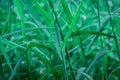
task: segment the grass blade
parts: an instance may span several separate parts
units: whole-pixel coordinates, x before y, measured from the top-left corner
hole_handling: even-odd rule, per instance
[[[99,36],[102,35],[100,36],[105,36],[109,37],[114,38],[114,36],[104,33],[95,31],[81,30],[80,31],[76,31],[71,34],[71,37],[78,36],[84,34],[99,35]]]
[[[115,72],[120,70],[120,66],[119,66],[112,71],[111,72],[108,76],[108,80],[111,80],[112,74],[115,73]]]
[[[72,14],[71,13],[65,0],[60,0],[62,4],[64,10],[69,21],[71,22],[72,20]]]
[[[10,63],[11,63],[11,62],[8,55],[7,54],[6,50],[3,44],[1,38],[0,41],[0,48],[3,55],[5,59],[6,60],[9,67],[11,71],[13,71],[12,66]]]
[[[51,16],[42,8],[36,0],[32,0],[32,1],[34,5],[38,10],[41,15],[44,16],[45,19],[49,22],[53,21],[52,20]]]
[[[64,37],[64,42],[62,43],[61,48],[63,48],[68,40],[72,32],[75,28],[75,23],[76,23],[80,13],[80,11],[84,1],[82,0],[80,3],[80,4],[77,9],[74,16],[70,25],[70,28],[66,34],[65,39]]]
[[[23,52],[20,58],[17,62],[15,66],[13,71],[8,80],[13,80],[15,76],[15,75],[18,70],[20,66],[22,61],[23,61],[25,53],[27,52],[28,48],[28,46]]]
[[[21,20],[21,29],[24,30],[25,30],[24,15],[23,8],[19,0],[14,0],[14,3],[20,16]],[[21,33],[23,34],[23,40],[26,40],[25,33],[26,32]]]
[[[118,42],[115,32],[114,25],[113,24],[111,16],[110,18],[110,25],[111,25],[114,37],[115,45],[116,43],[116,48],[118,52],[117,55],[118,53],[119,61],[120,59],[120,54],[119,50],[120,52]],[[108,0],[106,0],[106,4],[109,16],[111,15],[111,13],[109,9]]]

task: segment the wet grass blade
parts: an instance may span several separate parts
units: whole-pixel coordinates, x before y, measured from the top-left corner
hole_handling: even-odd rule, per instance
[[[66,0],[60,0],[62,4],[64,10],[69,21],[71,22],[72,20],[72,15],[70,11],[66,2]]]
[[[15,66],[13,71],[8,80],[13,80],[20,66],[22,61],[23,61],[25,53],[27,52],[28,48],[28,46],[23,52],[20,58],[17,62]]]
[[[120,66],[119,66],[112,71],[111,72],[108,76],[108,80],[111,80],[112,74],[116,72],[116,71],[120,71]]]
[[[83,7],[83,2],[85,1],[82,0],[79,5],[76,11],[74,16],[70,25],[70,28],[66,34],[65,39],[64,37],[64,41],[61,45],[61,48],[63,48],[68,40],[72,32],[75,28],[75,25],[78,19],[80,12],[82,5]]]
[[[76,31],[71,34],[71,37],[77,36],[85,34],[97,35],[101,36],[105,36],[109,37],[114,38],[114,36],[104,33],[95,31],[81,30],[80,31]]]
[[[23,30],[19,30],[9,33],[5,34],[1,36],[0,37],[1,38],[6,38],[14,34],[20,33],[23,32],[21,33],[26,32],[27,33],[28,32],[36,30],[45,29],[55,29],[53,27],[45,28],[38,27],[36,28],[31,28]]]
[[[53,21],[52,20],[51,16],[48,14],[49,13],[45,11],[39,4],[36,0],[32,0],[32,1],[34,5],[38,10],[41,15],[49,22]]]
[[[9,67],[12,72],[13,70],[11,63],[10,65],[11,62],[9,57],[3,44],[1,38],[0,40],[0,48],[3,55],[5,59],[6,60]]]
[[[108,52],[112,52],[108,50],[109,51],[103,51],[99,52],[95,58],[87,68],[85,71],[86,74],[89,74],[92,69],[93,69],[94,65],[98,63],[105,55],[108,55]],[[82,80],[84,79],[84,76],[83,76],[79,79]]]
[[[88,52],[96,40],[98,39],[99,35],[96,35],[92,40],[88,46],[87,47],[85,51],[85,55],[88,55],[90,53]],[[110,17],[101,25],[101,26],[98,32],[102,32],[109,21]]]
[[[16,7],[18,12],[21,19],[21,29],[24,30],[25,30],[25,26],[24,19],[25,16],[24,15],[23,8],[19,0],[14,0],[14,3]],[[22,34],[23,34],[23,39],[26,40],[26,36],[24,31]]]
[[[66,64],[65,54],[62,53],[64,52],[60,49],[60,45],[61,43],[60,39],[61,37],[62,43],[64,41],[64,37],[61,29],[60,24],[58,20],[57,15],[55,11],[54,7],[51,0],[48,0],[49,3],[53,12],[54,18],[54,19],[56,22],[57,26],[55,26],[56,40],[57,40],[56,43],[57,47],[58,51],[57,49],[58,53],[60,53],[62,61],[63,66],[64,78],[66,80],[68,79],[67,73]],[[59,37],[60,35],[60,38]],[[66,49],[66,51],[67,51],[67,50]],[[70,61],[70,58],[69,59]]]
[[[120,52],[118,51],[120,51],[117,38],[116,35],[115,30],[112,19],[110,16],[110,23],[114,37],[114,41],[115,41],[116,48],[118,52],[117,53],[120,61]],[[108,0],[106,0],[106,4],[108,12],[109,17],[111,14],[108,3]]]

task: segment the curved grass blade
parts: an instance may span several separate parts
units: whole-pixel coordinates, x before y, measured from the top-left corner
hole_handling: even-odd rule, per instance
[[[92,46],[99,36],[100,35],[96,35],[92,40],[90,43],[87,47],[85,51],[85,55],[86,55],[90,54],[88,52]],[[110,17],[102,24],[102,25],[98,32],[102,32],[109,21]]]
[[[92,70],[92,68],[97,62],[98,64],[98,60],[99,61],[105,56],[103,55],[107,55],[108,52],[112,52],[108,50],[109,51],[103,51],[99,52],[95,58],[89,66],[85,71],[85,72],[89,74],[90,70]]]
[[[62,5],[67,17],[69,21],[69,25],[71,23],[73,18],[71,13],[65,0],[61,0]],[[81,45],[79,45],[82,51],[83,55],[85,54],[82,41],[82,38],[78,36],[79,44]],[[78,30],[76,26],[75,29],[76,30]]]
[[[79,5],[76,11],[74,16],[70,25],[70,28],[66,34],[65,39],[64,37],[64,41],[61,45],[61,49],[64,47],[70,36],[72,32],[75,28],[75,25],[79,16],[81,8],[83,5],[84,0],[82,0]]]
[[[50,67],[50,71],[51,70],[53,74],[56,78],[61,76],[62,75],[61,72],[60,72],[55,69],[54,68],[50,62],[47,58],[43,57],[43,55],[40,55],[39,52],[36,52],[36,50],[32,50],[37,53],[34,54],[37,58],[38,56],[38,59],[44,63],[49,69]],[[58,55],[53,49],[49,47],[44,45],[44,44],[36,42],[31,42],[29,45],[29,47],[40,47],[45,49],[49,51],[49,50],[53,52],[53,54],[57,56],[58,58],[59,56]],[[59,58],[59,59],[60,59],[61,58]]]
[[[37,80],[43,80],[46,75],[47,75],[48,71],[44,72],[42,75],[41,74]]]
[[[114,25],[111,17],[110,18],[110,23],[114,37],[115,45],[116,45],[117,53],[120,61],[120,54],[119,49],[120,51],[118,42],[117,37],[115,31]],[[108,0],[106,0],[106,4],[108,12],[109,17],[111,14],[108,3]]]
[[[81,76],[84,76],[85,77],[89,80],[93,80],[93,78],[88,74],[83,71],[87,68],[80,68],[77,73],[76,80],[80,80]]]
[[[28,80],[31,80],[31,56],[30,51],[27,51],[25,55],[27,66],[27,68]]]
[[[25,30],[24,17],[23,7],[22,6],[20,2],[18,1],[20,0],[14,0],[14,3],[20,16],[21,20],[21,26],[22,30]],[[26,40],[25,33],[25,32],[22,33],[23,37],[23,40]]]
[[[60,0],[62,4],[64,10],[69,21],[71,22],[72,20],[72,14],[71,13],[65,0]]]
[[[14,69],[9,79],[9,80],[13,80],[14,77],[17,71],[20,66],[21,62],[24,58],[25,53],[27,52],[29,48],[36,47],[36,46],[39,47],[46,48],[44,49],[50,50],[54,53],[53,54],[58,56],[58,54],[51,48],[42,44],[43,43],[34,42],[30,42],[28,45],[28,46],[22,54],[21,58],[20,58],[16,64]],[[35,53],[36,57],[37,57],[45,64],[50,67],[50,68],[53,72],[55,75],[57,73],[58,75],[59,72],[56,71],[48,60],[42,57],[39,53]],[[36,51],[36,50],[35,49],[35,51]],[[62,73],[60,73],[60,74],[61,74]]]
[[[120,69],[120,66],[118,67],[111,71],[111,72],[108,76],[108,80],[112,80],[110,79],[113,73]]]
[[[32,1],[34,5],[38,10],[41,15],[44,16],[45,19],[49,22],[53,21],[52,20],[52,17],[42,8],[36,0],[32,0]]]
[[[107,56],[109,51],[110,52],[113,50],[106,50],[108,51],[103,51],[99,52],[95,58],[88,67],[84,72],[87,74],[89,74],[95,64],[97,64],[106,54]],[[80,76],[82,77],[79,79],[84,80],[84,76]]]
[[[23,49],[25,49],[25,47],[20,44],[15,43],[6,39],[3,39],[3,42],[4,44],[12,46],[13,47],[9,47],[11,48],[6,50],[6,52],[10,50],[11,49],[15,48],[15,47],[18,48],[16,47]],[[24,44],[24,43],[23,42],[23,44]]]
[[[93,78],[89,75],[83,72],[80,74],[84,76],[89,80],[93,80]]]
[[[91,31],[83,30],[79,30],[81,31],[76,31],[71,34],[71,37],[78,36],[84,34],[88,34],[97,35],[101,36],[99,35],[104,36],[105,36],[109,37],[114,38],[114,36],[104,33],[95,31]]]
[[[15,66],[13,71],[8,80],[13,80],[16,73],[20,66],[20,65],[24,58],[24,56],[28,49],[28,46],[23,52],[20,58],[17,62]]]
[[[62,50],[60,50],[60,43],[61,45],[59,37],[60,36],[62,41],[64,41],[64,37],[61,29],[60,24],[58,20],[57,15],[54,8],[53,4],[51,0],[48,0],[49,3],[53,12],[54,18],[54,19],[56,22],[57,26],[55,26],[55,30],[57,42],[56,43],[58,51],[58,54],[59,52],[63,61],[62,63],[63,65],[64,79],[67,80],[68,78],[67,73],[66,64],[65,53],[64,55]],[[66,54],[67,54],[67,50],[65,49],[66,50]],[[69,60],[71,59],[67,56],[69,59]],[[59,32],[59,33],[58,34],[58,32]]]
[[[4,35],[0,36],[0,38],[6,38],[11,35],[18,33],[19,33],[23,32],[21,33],[26,32],[37,30],[42,29],[55,29],[53,27],[45,28],[38,27],[36,28],[31,28],[22,30],[18,30]]]
[[[3,44],[1,38],[0,40],[0,48],[2,53],[4,57],[7,62],[8,65],[11,71],[13,71],[12,66],[10,63],[10,59],[8,55],[7,54],[6,50]]]
[[[114,12],[109,15],[109,16],[101,26],[101,27],[98,32],[102,32],[107,24],[110,20],[110,18],[117,15],[116,12],[117,14],[119,10],[115,10]],[[85,54],[86,52],[86,55],[90,54],[87,52],[89,51],[91,47],[97,39],[99,36],[98,34],[97,37],[96,35],[86,49]]]

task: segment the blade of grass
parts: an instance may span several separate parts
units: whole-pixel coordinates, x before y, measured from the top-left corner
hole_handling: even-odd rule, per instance
[[[104,59],[103,57],[102,68],[103,66],[102,75],[102,80],[104,80],[104,77],[107,72],[107,55],[105,55]],[[99,0],[98,0],[96,4],[97,4],[97,8],[98,16],[98,20],[99,24],[98,22],[98,27],[102,26],[101,25],[100,10],[99,5],[100,7],[99,2]],[[101,46],[101,50],[105,49],[104,48],[104,37],[101,36],[100,38]]]
[[[102,32],[109,21],[111,17],[118,15],[117,14],[116,15],[117,11],[116,9],[105,21],[105,23],[104,21],[99,30],[99,32]],[[96,36],[92,39],[92,40],[88,46],[85,51],[85,54],[88,55],[89,54],[88,50],[89,51],[91,47],[97,39],[99,36],[100,35]]]
[[[21,49],[25,49],[25,47],[23,46],[20,45],[22,44],[18,44],[13,42],[6,39],[3,39],[3,43],[7,45],[9,45],[15,47],[15,46],[21,48]],[[7,50],[6,51],[7,53]]]
[[[120,52],[118,51],[120,51],[117,38],[115,32],[114,26],[112,20],[111,16],[110,18],[110,24],[112,28],[113,36],[114,34],[114,39],[116,46],[117,52],[119,53],[117,53],[120,61]],[[106,4],[108,12],[109,17],[111,14],[110,10],[109,9],[108,0],[106,0]]]
[[[61,49],[64,47],[70,36],[72,32],[75,28],[75,23],[76,23],[80,13],[81,7],[83,6],[83,2],[85,1],[82,0],[80,3],[80,4],[77,9],[74,16],[70,25],[70,28],[66,34],[65,39],[64,37],[64,41],[61,45]]]
[[[29,51],[28,52],[27,51],[25,55],[26,57],[27,68],[28,80],[31,80],[31,55]]]
[[[6,60],[9,67],[11,71],[13,71],[12,66],[10,63],[11,62],[9,57],[3,44],[1,38],[0,41],[0,48],[5,59]]]
[[[25,53],[26,54],[28,53],[26,53],[28,50],[29,49],[36,46],[36,47],[40,47],[44,48],[48,50],[50,50],[54,53],[53,54],[58,56],[58,54],[51,48],[42,44],[43,43],[34,42],[30,42],[22,54],[21,58],[20,58],[16,64],[14,69],[11,75],[10,76],[9,80],[13,80],[18,69],[20,67],[21,61],[23,61]],[[49,61],[41,57],[39,53],[34,54],[37,56],[35,57],[38,57],[44,64],[48,65],[53,72],[53,73],[56,72],[54,73],[59,75],[58,72],[57,74],[55,69],[54,71],[54,69]],[[36,53],[36,50],[35,51]]]
[[[111,80],[112,74],[120,69],[120,66],[118,66],[118,67],[111,71],[111,72],[108,76],[108,80]]]
[[[3,80],[5,80],[4,75],[4,69],[2,63],[3,65],[3,56],[4,55],[0,54],[0,66],[2,74],[3,75],[1,75]]]
[[[66,2],[66,0],[60,0],[64,9],[65,12],[67,17],[70,22],[69,23],[72,21],[72,15],[70,11]]]
[[[88,74],[87,74],[84,72],[85,68],[80,68],[78,71],[76,78],[76,80],[80,80],[81,75],[84,76],[89,80],[93,80],[93,78]]]
[[[68,19],[69,21],[69,25],[71,23],[73,18],[71,13],[65,0],[61,0],[62,5]],[[83,43],[81,42],[83,42],[81,37],[78,36],[79,44],[81,45],[79,45],[83,54],[84,56],[85,54],[83,46]],[[78,30],[76,26],[75,29],[76,30]]]
[[[44,63],[49,69],[50,67],[50,69],[55,77],[57,78],[58,76],[60,79],[61,75],[61,72],[60,72],[55,69],[54,68],[48,59],[43,57],[43,55],[39,54],[40,53],[35,51],[37,50],[32,50],[36,53],[34,54],[37,58],[38,56],[38,59]],[[30,42],[29,47],[41,47],[49,51],[50,49],[54,54],[55,55],[59,56],[57,55],[59,54],[55,54],[57,53],[51,48],[40,43],[34,42]]]
[[[50,49],[52,51],[52,55],[53,54],[59,57],[59,56],[55,50],[50,47],[43,44],[42,43],[44,42],[37,42],[33,41],[35,42],[31,41],[29,44],[29,47],[34,47],[32,46],[41,47],[49,51]],[[59,59],[59,58],[58,57],[58,59]]]
[[[47,75],[48,71],[44,72],[37,80],[43,80],[46,75]]]
[[[36,0],[32,0],[32,1],[34,5],[38,10],[41,15],[44,16],[45,19],[49,22],[53,21],[52,20],[52,17],[48,14],[49,13],[45,11],[39,4]]]
[[[93,78],[89,75],[83,72],[80,74],[84,76],[89,80],[93,80]]]
[[[18,70],[20,66],[22,61],[23,61],[25,53],[27,52],[28,48],[28,46],[23,52],[20,58],[17,62],[15,66],[13,71],[8,80],[13,80],[17,71]]]
[[[96,35],[92,40],[90,43],[87,47],[85,51],[85,55],[88,55],[90,53],[88,52],[92,46],[99,36],[100,35]],[[102,32],[109,21],[109,17],[102,25],[100,28],[98,32]]]
[[[60,44],[59,34],[60,32],[60,36],[63,42],[64,39],[61,28],[60,27],[59,21],[58,20],[57,15],[55,11],[52,3],[51,0],[48,0],[49,3],[53,12],[54,18],[55,22],[56,20],[57,26],[55,26],[55,31],[57,39],[56,37],[57,41],[57,43],[56,43],[58,47],[59,52],[61,55],[63,62],[62,61],[63,66],[64,78],[66,80],[68,80],[67,72],[66,67],[66,63],[65,65],[66,61],[65,58],[65,54],[62,54],[64,53],[60,50],[60,46],[61,42]],[[58,32],[59,32],[59,33],[58,34]]]
[[[19,30],[9,33],[8,33],[4,35],[0,36],[0,38],[7,38],[9,36],[17,33],[26,32],[37,30],[42,29],[55,29],[53,27],[45,28],[38,27],[36,28],[31,28],[23,30]]]
[[[23,7],[22,6],[19,0],[14,0],[14,3],[20,16],[21,20],[21,26],[22,30],[25,30],[24,17]],[[23,37],[23,40],[26,40],[25,33],[25,32],[22,33]]]
[[[108,51],[103,51],[99,52],[95,58],[87,68],[85,71],[86,74],[89,74],[95,64],[99,63],[97,62],[99,61],[106,55],[110,55],[107,53],[113,51],[111,50],[106,50]],[[84,76],[83,75],[80,79],[80,80],[84,80]]]
[[[76,31],[71,34],[71,37],[78,36],[84,34],[88,34],[97,35],[101,36],[99,35],[104,36],[105,36],[109,37],[114,38],[114,36],[104,33],[95,31],[81,30],[77,31]]]
[[[80,11],[80,7],[81,8],[83,4],[83,0],[82,1],[78,7],[78,9],[77,9],[75,14],[73,18],[72,19],[72,14],[71,14],[69,9],[67,5],[65,0],[61,0],[62,5],[67,17],[69,21],[70,24],[71,22],[70,27],[70,28],[67,33],[64,39],[64,41],[61,46],[62,49],[65,45],[65,50],[67,55],[68,55],[68,58],[70,62],[71,67],[72,66],[71,62],[70,57],[67,51],[65,44],[69,38],[71,33],[73,30],[77,30],[77,26],[76,28],[75,23],[76,23],[79,16]],[[80,43],[80,45],[79,45],[84,56],[84,51],[83,47],[82,40],[79,36],[78,39]],[[73,76],[74,76],[74,75],[73,74]],[[74,77],[74,79],[75,79],[75,78]]]
[[[116,11],[113,12],[113,13],[109,15],[109,16],[103,24],[102,23],[100,30],[99,28],[99,32],[102,32],[109,21],[111,17],[116,16],[115,12],[116,14]],[[99,36],[100,35],[96,36],[95,36],[91,42],[86,49],[85,53],[86,53],[87,56],[89,54],[88,50],[89,51],[91,47],[97,39]]]
[[[90,71],[95,64],[99,62],[97,61],[100,61],[104,56],[109,54],[112,50],[108,50],[106,51],[102,51],[97,54],[95,58],[89,66],[85,71],[85,72],[89,74]]]

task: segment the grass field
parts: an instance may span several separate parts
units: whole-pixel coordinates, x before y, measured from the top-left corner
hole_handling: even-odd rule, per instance
[[[120,0],[0,0],[0,80],[120,80]]]

